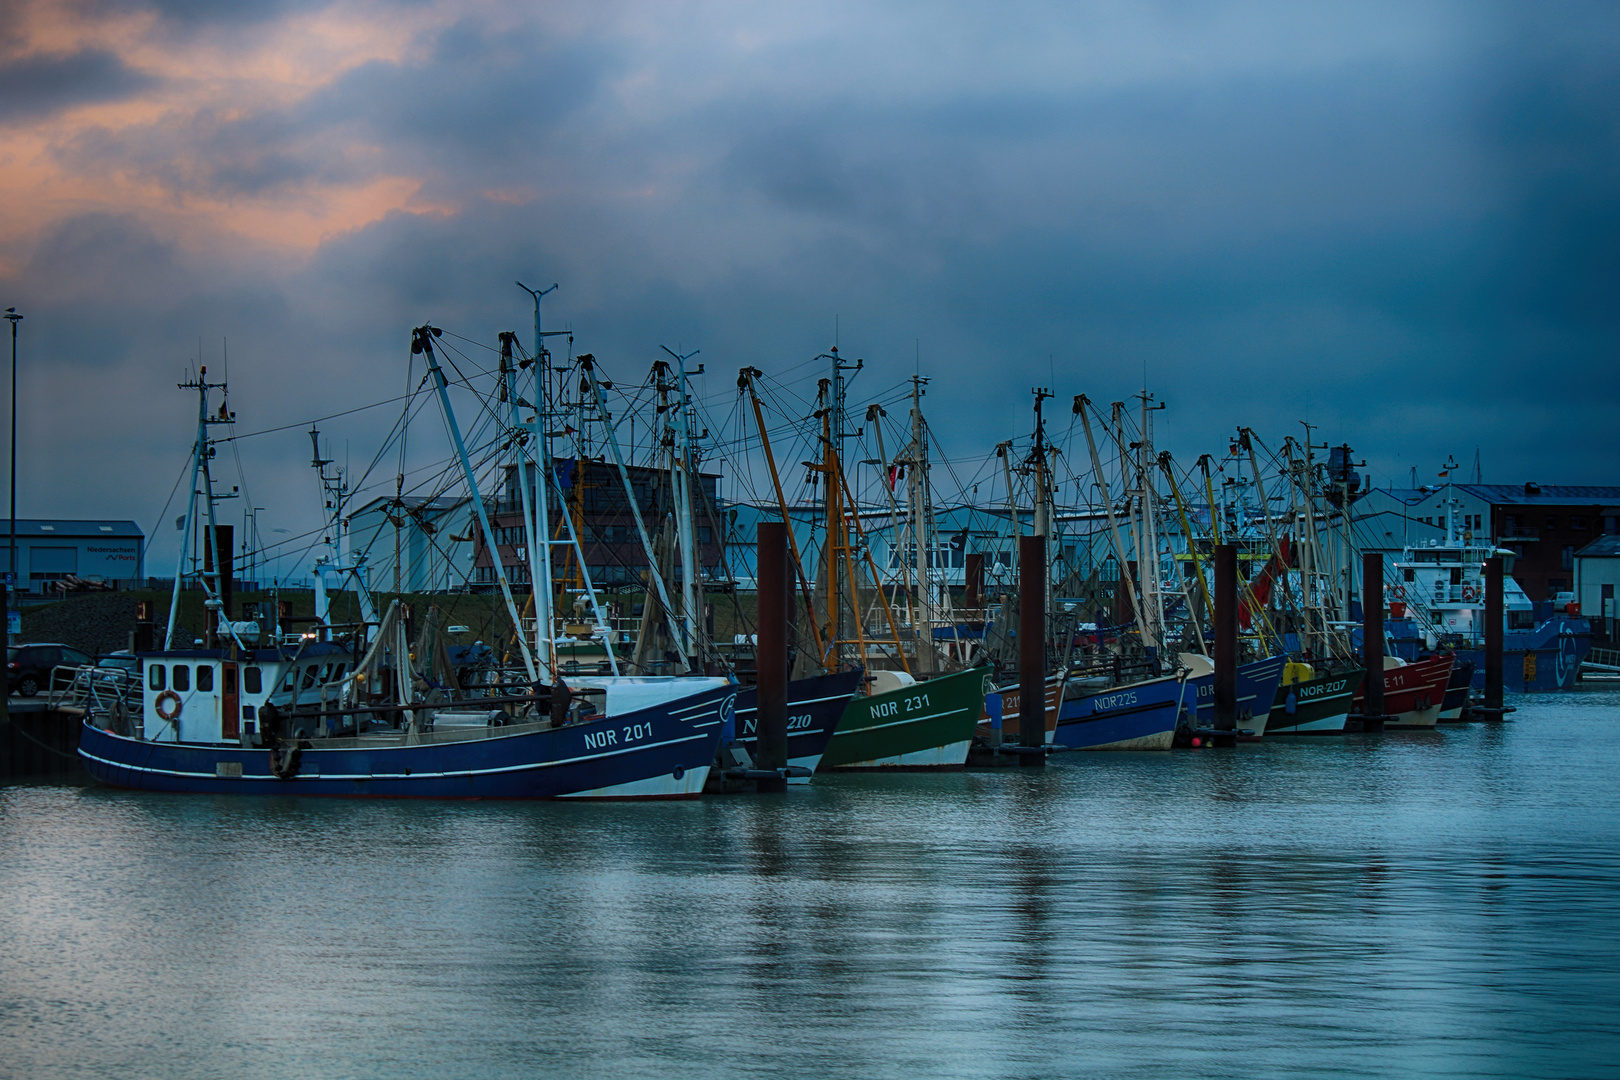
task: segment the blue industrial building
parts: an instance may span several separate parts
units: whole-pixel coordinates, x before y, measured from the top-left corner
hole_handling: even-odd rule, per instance
[[[144,577],[145,534],[134,522],[125,520],[20,519],[16,520],[17,590],[39,592],[50,588],[52,582],[74,578],[99,583],[130,580]],[[11,571],[10,521],[0,523],[0,567]]]

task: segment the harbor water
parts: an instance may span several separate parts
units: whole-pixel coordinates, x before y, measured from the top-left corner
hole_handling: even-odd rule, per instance
[[[934,775],[830,776],[783,794],[655,804],[504,803],[170,796],[50,784],[0,788],[0,1075],[11,1077],[960,1077],[1620,1076],[1620,689],[1519,698],[1509,721],[1376,736],[1278,739],[1221,750],[1056,756],[1048,768]]]

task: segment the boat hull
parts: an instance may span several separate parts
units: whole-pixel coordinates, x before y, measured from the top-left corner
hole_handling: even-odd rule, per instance
[[[1266,728],[1271,735],[1315,734],[1342,734],[1345,729],[1346,718],[1365,677],[1365,670],[1357,669],[1345,672],[1325,675],[1307,681],[1278,686]]]
[[[1238,666],[1236,677],[1238,728],[1252,731],[1255,737],[1264,736],[1287,659],[1287,655],[1278,655]],[[1213,674],[1207,674],[1189,680],[1189,684],[1196,685],[1198,702],[1197,721],[1199,726],[1212,727],[1215,719]]]
[[[818,767],[855,691],[865,677],[864,671],[856,670],[791,681],[787,689],[787,765],[814,771]],[[752,686],[739,689],[736,703],[737,741],[752,757],[757,746],[757,687]],[[789,784],[808,784],[810,776],[792,776],[787,779]]]
[[[976,724],[982,714],[989,681],[989,668],[977,667],[878,695],[851,699],[819,765],[820,771],[882,769],[907,770],[963,769]]]
[[[1067,693],[1060,709],[1054,742],[1058,745],[1077,750],[1157,750],[1171,748],[1185,697],[1191,699],[1183,675],[1177,674],[1104,690]]]
[[[992,692],[1000,699],[999,727],[1003,741],[1016,742],[1021,738],[1021,687],[1015,684]],[[1059,675],[1047,676],[1044,683],[1045,705],[1044,730],[1044,743],[1051,746],[1054,742],[1064,683]],[[985,709],[975,729],[975,737],[990,740],[998,725],[991,711],[991,694],[987,694]]]
[[[375,736],[320,746],[321,740],[306,740],[293,773],[283,779],[272,771],[271,751],[230,744],[162,743],[119,736],[86,723],[81,731],[80,755],[93,777],[109,785],[133,789],[188,793],[368,797],[575,799],[693,798],[701,794],[719,742],[722,726],[734,706],[737,688],[723,685],[655,707],[559,728],[535,725],[491,729],[482,736],[439,740],[432,734],[408,745],[402,733],[387,745]]]
[[[1385,729],[1432,729],[1437,722],[1453,667],[1454,657],[1450,653],[1398,667],[1386,668],[1384,672],[1384,713],[1392,719],[1385,722]],[[1364,688],[1356,697],[1354,708],[1358,711],[1364,707]]]
[[[1470,661],[1459,658],[1455,663],[1447,687],[1438,722],[1462,722],[1464,709],[1466,708],[1471,690],[1474,664]]]

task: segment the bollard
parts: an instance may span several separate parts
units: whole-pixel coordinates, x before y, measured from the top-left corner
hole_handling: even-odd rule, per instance
[[[787,686],[788,682],[787,643],[788,610],[791,604],[791,580],[787,555],[787,526],[784,522],[760,521],[757,530],[758,639],[756,648],[757,694],[755,768],[762,770],[783,769],[787,763]],[[785,777],[778,782],[758,780],[759,790],[785,790],[786,782]]]
[[[1363,591],[1363,662],[1367,672],[1364,682],[1363,708],[1360,717],[1347,717],[1346,729],[1367,732],[1382,731],[1387,718],[1384,713],[1383,554],[1375,552],[1362,554]]]
[[[1236,685],[1238,618],[1237,583],[1237,547],[1231,544],[1220,544],[1215,547],[1214,623],[1214,735],[1210,742],[1216,746],[1236,746],[1237,696]]]
[[[1503,713],[1504,674],[1503,663],[1504,631],[1504,597],[1503,560],[1501,556],[1492,556],[1485,561],[1485,688],[1485,707],[1481,712],[1493,719],[1500,719]]]
[[[1021,536],[1019,552],[1019,581],[1020,603],[1019,642],[1020,676],[1019,745],[1029,750],[1042,751],[1045,745],[1045,605],[1047,565],[1045,536]],[[1028,752],[1020,756],[1021,765],[1044,766],[1044,752]]]

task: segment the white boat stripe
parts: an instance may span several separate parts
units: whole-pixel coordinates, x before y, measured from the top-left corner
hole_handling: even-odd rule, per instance
[[[903,719],[845,731],[841,730],[835,731],[834,737],[859,734],[882,729],[887,727],[920,722],[967,712],[966,707],[920,717]]]
[[[787,703],[788,707],[808,705],[837,700],[845,700],[851,698],[853,694],[839,694],[810,699],[791,700]],[[757,706],[736,709],[740,713],[757,711]]]
[[[460,777],[499,774],[545,768],[613,757],[632,752],[674,745],[707,737],[703,735],[689,735],[681,738],[615,749],[610,752],[559,760],[496,768],[447,772],[375,773],[352,774],[324,773],[306,779],[356,780],[361,779],[406,779]],[[79,752],[81,756],[108,766],[139,772],[170,776],[217,779],[217,774],[163,769],[123,764],[95,756],[80,748]],[[277,780],[273,775],[252,775],[229,779],[256,780]],[[330,749],[327,753],[345,752]]]

